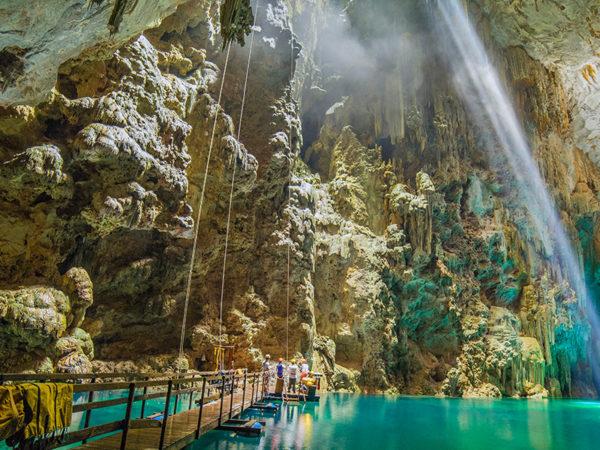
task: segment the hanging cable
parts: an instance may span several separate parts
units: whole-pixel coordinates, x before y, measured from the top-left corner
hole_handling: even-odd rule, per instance
[[[236,173],[236,156],[234,153],[232,165],[233,164],[228,210],[224,250],[221,285],[219,312],[219,347],[222,347],[223,309],[225,281],[227,258],[230,230],[234,189]],[[242,125],[245,105],[248,81],[252,55],[259,4],[259,0],[257,0],[254,9],[254,20],[251,35],[243,90],[237,133],[237,141],[240,142]]]
[[[289,361],[289,320],[290,298],[290,278],[291,256],[292,234],[291,205],[291,189],[293,165],[293,161],[294,157],[292,147],[292,130],[293,122],[291,116],[289,119],[288,142],[290,154],[289,159],[288,192],[288,207],[290,210],[289,214],[288,233],[287,258],[287,275],[286,298],[286,360]],[[291,50],[290,69],[290,102],[293,107],[293,88],[294,66],[294,39],[290,24],[290,46]]]
[[[185,335],[185,331],[190,297],[194,263],[196,254],[199,231],[200,221],[202,213],[209,167],[214,141],[219,112],[229,59],[231,47],[231,41],[228,45],[217,102],[217,108],[214,119],[207,157],[203,181],[199,203],[198,213],[196,218],[192,252],[189,270],[187,279],[186,292],[180,337],[179,352],[179,359],[183,358]]]

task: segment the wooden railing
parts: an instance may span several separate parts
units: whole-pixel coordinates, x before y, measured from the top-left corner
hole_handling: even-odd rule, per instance
[[[160,439],[156,447],[162,450],[165,445],[165,433],[169,416],[177,413],[181,395],[189,394],[188,410],[193,409],[196,403],[199,411],[194,438],[198,439],[202,433],[202,422],[204,405],[219,399],[218,425],[220,425],[225,414],[230,420],[234,413],[234,393],[237,388],[242,390],[241,410],[243,411],[249,389],[250,394],[248,406],[262,398],[264,390],[264,378],[260,372],[248,373],[245,369],[241,371],[205,372],[189,372],[182,374],[101,373],[93,374],[0,374],[0,384],[26,382],[60,382],[73,383],[74,393],[87,393],[86,403],[73,404],[73,413],[84,412],[82,429],[65,433],[58,442],[52,442],[44,448],[50,449],[79,442],[85,443],[90,439],[119,431],[121,432],[120,448],[125,450],[129,429],[161,427]],[[123,404],[127,405],[122,419],[90,427],[93,411]],[[146,417],[146,402],[151,399],[165,398],[164,410],[160,419]],[[101,391],[127,390],[127,397],[96,401],[96,394]],[[138,418],[132,418],[133,404],[141,401],[141,411]],[[224,405],[225,399],[229,395],[229,405]],[[195,393],[199,393],[199,399],[194,400]],[[136,393],[140,388],[143,393]]]

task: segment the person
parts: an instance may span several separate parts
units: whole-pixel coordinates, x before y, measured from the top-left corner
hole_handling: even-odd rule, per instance
[[[306,359],[302,359],[301,364],[300,370],[301,376],[300,378],[301,380],[308,376],[309,372],[309,366]]]
[[[263,376],[263,391],[265,394],[269,392],[270,376],[271,367],[270,360],[270,354],[266,354],[264,360],[262,364]]]
[[[284,369],[285,367],[283,363],[283,358],[279,358],[279,361],[276,367],[277,378],[281,379],[284,375]]]
[[[292,359],[291,363],[292,364],[288,366],[288,392],[292,392],[296,393],[296,385],[298,372],[299,368],[297,364],[295,359]]]
[[[309,372],[305,378],[301,382],[300,388],[299,389],[299,393],[309,398],[313,397],[316,393],[316,387],[317,381],[313,373]]]

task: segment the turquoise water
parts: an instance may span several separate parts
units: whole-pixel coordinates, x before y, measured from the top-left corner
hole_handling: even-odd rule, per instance
[[[266,414],[262,416],[268,423],[262,438],[244,438],[227,432],[215,431],[209,433],[189,449],[239,450],[254,449],[400,449],[419,450],[454,449],[458,450],[507,449],[550,449],[571,450],[600,449],[600,402],[573,400],[487,400],[441,399],[425,397],[397,397],[331,394],[322,396],[320,404],[284,405],[278,414]],[[250,417],[260,417],[256,414],[246,414]]]

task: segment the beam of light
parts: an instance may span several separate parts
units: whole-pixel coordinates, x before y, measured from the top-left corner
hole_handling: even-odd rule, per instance
[[[600,322],[585,282],[580,261],[564,228],[556,207],[530,151],[529,145],[514,108],[496,70],[490,61],[483,44],[474,27],[470,22],[460,0],[437,0],[440,19],[435,21],[440,28],[442,38],[446,40],[452,53],[448,58],[454,73],[454,84],[474,119],[483,127],[493,132],[512,175],[516,181],[519,195],[523,200],[551,267],[557,280],[566,279],[576,294],[580,305],[591,326],[591,349],[595,350],[600,332]],[[594,351],[590,361],[596,386],[600,386],[600,366]]]

